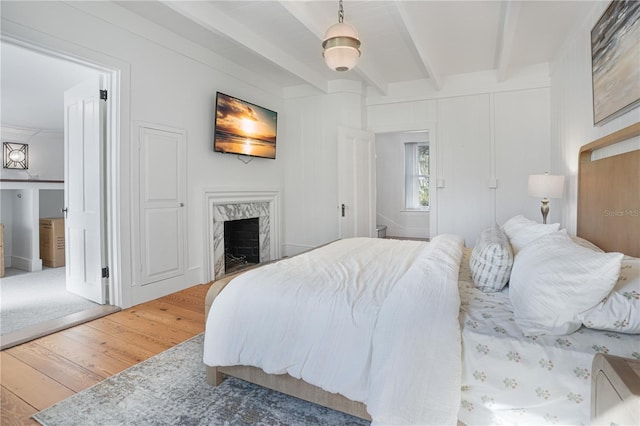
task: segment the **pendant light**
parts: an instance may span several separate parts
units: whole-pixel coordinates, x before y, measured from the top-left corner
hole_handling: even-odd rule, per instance
[[[347,71],[355,66],[361,54],[359,48],[361,45],[357,31],[352,25],[343,22],[344,18],[343,4],[342,0],[339,0],[338,23],[332,26],[327,30],[322,44],[323,49],[323,56],[326,63],[330,68],[336,71]]]

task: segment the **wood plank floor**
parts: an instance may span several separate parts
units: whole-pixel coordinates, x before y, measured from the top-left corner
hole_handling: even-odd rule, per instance
[[[39,425],[30,416],[49,406],[200,333],[204,330],[204,299],[210,284],[203,284],[76,326],[0,352],[0,422],[1,426],[16,425]]]

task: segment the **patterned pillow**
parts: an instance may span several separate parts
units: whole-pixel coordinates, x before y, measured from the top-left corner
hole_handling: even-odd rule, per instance
[[[611,292],[604,300],[591,310],[586,313],[582,321],[585,326],[590,328],[632,334],[640,334],[640,258],[624,257],[621,264],[619,279]]]
[[[496,292],[501,290],[509,280],[514,259],[511,247],[508,239],[505,233],[499,227],[495,226],[486,229],[482,231],[474,248],[471,254],[470,263],[470,267],[473,281],[476,287],[484,292]]]

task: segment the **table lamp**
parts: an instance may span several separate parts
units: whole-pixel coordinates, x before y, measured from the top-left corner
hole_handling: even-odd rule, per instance
[[[546,173],[543,175],[529,175],[528,182],[528,195],[535,197],[542,197],[541,206],[541,211],[543,218],[543,224],[546,224],[547,217],[549,210],[549,198],[561,198],[563,193],[564,185],[564,176],[556,175],[550,175]]]

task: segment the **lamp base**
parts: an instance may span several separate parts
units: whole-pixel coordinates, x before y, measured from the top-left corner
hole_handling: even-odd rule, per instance
[[[546,198],[544,198],[541,202],[541,211],[543,219],[543,224],[546,224],[547,222],[547,217],[549,210],[549,200]]]

